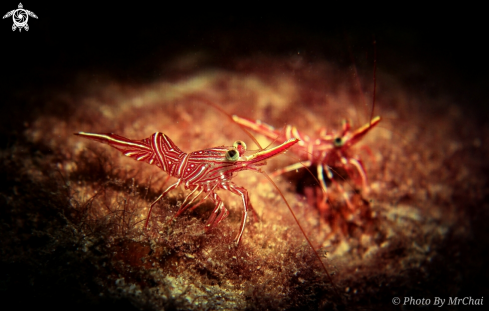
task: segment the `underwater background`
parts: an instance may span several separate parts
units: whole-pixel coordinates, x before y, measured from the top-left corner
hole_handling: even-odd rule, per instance
[[[154,7],[147,3],[111,6],[89,5],[71,8],[23,3],[40,18],[29,18],[29,31],[11,31],[11,19],[2,20],[3,55],[0,118],[0,246],[0,298],[21,310],[43,306],[53,309],[191,310],[390,309],[394,310],[435,309],[435,298],[482,298],[487,291],[488,188],[488,143],[487,69],[478,18],[463,26],[444,16],[412,12],[415,18],[332,12],[274,12],[225,10]],[[72,135],[76,132],[113,133],[141,140],[158,131],[167,134],[184,153],[245,140],[251,154],[261,148],[228,116],[233,115],[262,121],[280,130],[292,124],[302,133],[316,138],[321,128],[338,135],[347,120],[355,131],[376,115],[383,119],[347,152],[362,161],[369,185],[361,188],[342,163],[327,163],[337,177],[327,181],[328,193],[324,193],[317,182],[316,166],[273,177],[284,198],[263,175],[241,171],[232,181],[248,190],[257,218],[250,217],[238,248],[232,242],[240,223],[242,199],[223,190],[218,192],[231,213],[217,228],[205,233],[204,226],[214,205],[210,201],[170,221],[188,192],[178,187],[156,205],[148,230],[142,230],[149,206],[169,184],[165,173],[153,165],[139,163],[106,146]],[[269,160],[261,169],[270,174],[301,159],[293,151]],[[313,245],[311,250],[283,199],[287,201]],[[261,147],[282,143],[253,133]],[[464,306],[446,303],[445,308],[458,309]],[[330,281],[315,252],[331,275]],[[416,299],[431,299],[422,306]],[[392,304],[395,297],[402,303]]]

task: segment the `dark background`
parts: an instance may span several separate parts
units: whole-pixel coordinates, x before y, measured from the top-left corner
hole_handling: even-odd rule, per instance
[[[484,87],[487,83],[487,68],[486,27],[476,8],[431,8],[414,6],[408,7],[351,7],[311,6],[304,7],[297,3],[291,8],[247,5],[213,6],[176,5],[163,3],[156,5],[147,2],[117,3],[110,5],[85,1],[77,4],[70,3],[44,4],[34,2],[24,3],[24,8],[36,13],[39,19],[29,18],[30,31],[11,31],[12,18],[2,20],[0,31],[2,46],[2,101],[7,101],[13,90],[35,90],[46,85],[64,87],[80,71],[96,73],[106,71],[119,78],[140,83],[163,74],[154,70],[154,59],[164,59],[183,51],[204,49],[226,58],[259,52],[266,53],[286,54],[300,51],[312,58],[326,57],[340,62],[351,63],[349,51],[356,53],[372,53],[371,41],[376,38],[378,51],[377,60],[381,69],[408,76],[415,69],[415,84],[432,83],[443,89],[451,90],[466,99],[464,105],[481,105],[486,101]],[[4,3],[1,7],[4,13],[17,8],[18,2]]]
[[[227,59],[261,53],[276,55],[291,55],[300,51],[310,59],[328,58],[345,66],[351,65],[350,50],[357,54],[373,53],[372,40],[377,41],[377,61],[380,68],[397,76],[416,91],[436,94],[445,93],[457,101],[469,118],[476,118],[475,122],[485,123],[488,115],[487,101],[488,69],[486,41],[487,37],[484,19],[477,17],[477,8],[427,11],[425,7],[395,8],[357,8],[353,5],[349,8],[318,7],[299,3],[285,11],[278,5],[272,10],[243,3],[225,7],[195,7],[190,3],[177,8],[161,3],[157,6],[142,1],[133,3],[102,6],[98,3],[73,3],[45,4],[37,2],[23,2],[24,8],[34,12],[40,19],[29,18],[30,31],[11,31],[12,18],[2,20],[0,26],[2,62],[0,86],[0,148],[4,150],[20,138],[24,122],[34,119],[49,104],[42,99],[47,90],[73,88],[78,73],[92,73],[95,81],[100,74],[108,73],[117,80],[143,84],[164,75],[155,65],[155,61],[169,59],[182,52],[193,50],[205,50],[221,57],[223,63],[216,62],[208,65],[224,66]],[[14,275],[19,296],[8,298],[22,300],[36,295],[42,283],[33,287],[29,285],[29,278],[20,272],[23,268],[10,263],[2,266],[1,273]],[[83,299],[83,293],[62,292],[67,299],[56,302],[44,302],[54,308],[63,308],[65,302]],[[1,5],[2,14],[17,8],[18,2],[6,2]],[[117,308],[131,308],[129,303],[119,302]],[[98,306],[104,310],[111,301],[107,301]],[[11,296],[17,291],[10,288],[7,292]]]

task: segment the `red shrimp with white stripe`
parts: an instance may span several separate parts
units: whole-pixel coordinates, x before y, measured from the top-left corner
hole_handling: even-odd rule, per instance
[[[243,234],[248,213],[254,211],[249,199],[247,189],[238,186],[231,181],[235,173],[245,170],[261,172],[259,166],[266,165],[266,160],[284,152],[300,141],[296,138],[291,138],[278,146],[260,151],[245,157],[246,145],[243,141],[235,141],[233,146],[220,146],[187,153],[181,151],[169,137],[160,132],[154,133],[151,137],[140,140],[132,140],[116,134],[111,133],[101,134],[80,132],[74,134],[79,136],[107,144],[133,159],[155,165],[173,177],[177,178],[176,182],[171,185],[151,204],[144,227],[147,228],[153,207],[161,199],[170,191],[182,185],[191,191],[185,198],[175,216],[179,216],[198,198],[205,192],[205,196],[199,202],[205,201],[208,197],[214,202],[215,206],[205,226],[206,230],[216,227],[220,222],[228,216],[228,212],[223,202],[216,192],[219,189],[227,190],[241,197],[243,206],[243,210],[240,227],[235,239],[236,244],[239,244]]]
[[[317,172],[317,177],[324,192],[327,193],[327,186],[324,177],[324,171],[331,182],[335,183],[345,195],[345,199],[349,206],[353,209],[346,193],[334,179],[334,173],[331,168],[339,167],[343,168],[348,175],[355,183],[363,188],[367,188],[367,176],[362,161],[351,150],[352,146],[358,142],[372,129],[382,120],[379,116],[373,117],[370,122],[352,131],[350,123],[344,121],[342,130],[337,132],[334,131],[328,132],[324,128],[320,130],[317,138],[312,138],[300,132],[295,126],[287,125],[284,131],[278,130],[269,125],[258,120],[254,121],[234,115],[232,117],[234,121],[245,128],[261,134],[271,139],[299,139],[297,147],[290,149],[300,157],[301,161],[282,168],[273,173],[272,177],[306,167],[316,166]]]

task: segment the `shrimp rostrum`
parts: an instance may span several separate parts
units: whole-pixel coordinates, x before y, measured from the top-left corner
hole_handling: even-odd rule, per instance
[[[132,140],[116,134],[111,133],[101,134],[80,132],[74,134],[90,139],[107,144],[120,151],[125,155],[134,159],[155,165],[173,177],[177,178],[176,182],[171,185],[151,204],[144,227],[147,228],[153,207],[161,199],[170,191],[181,185],[190,192],[185,198],[175,215],[179,217],[197,198],[201,197],[200,202],[205,201],[208,197],[212,200],[215,206],[205,226],[206,231],[215,227],[228,216],[228,211],[216,191],[220,189],[224,189],[242,197],[243,210],[240,227],[235,239],[236,244],[240,243],[249,211],[254,212],[246,189],[238,186],[231,181],[234,175],[240,171],[249,170],[261,172],[259,166],[266,165],[266,160],[284,152],[300,141],[296,138],[291,138],[278,146],[260,151],[249,156],[245,156],[246,144],[242,141],[237,141],[231,146],[220,146],[187,153],[181,151],[169,137],[160,132],[154,133],[151,137],[140,140]]]

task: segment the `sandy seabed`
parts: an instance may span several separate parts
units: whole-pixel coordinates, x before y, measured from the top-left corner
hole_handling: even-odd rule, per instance
[[[212,208],[211,201],[169,222],[187,193],[180,188],[171,192],[155,207],[148,231],[142,229],[149,205],[168,185],[167,175],[156,167],[125,157],[110,147],[74,136],[73,132],[115,133],[133,139],[147,138],[156,131],[165,133],[185,152],[231,144],[236,140],[244,140],[250,149],[258,149],[245,132],[224,114],[204,102],[211,101],[228,113],[263,121],[278,128],[291,124],[312,137],[322,127],[338,132],[343,119],[349,119],[355,129],[369,121],[372,93],[371,77],[361,76],[356,81],[353,71],[322,59],[311,62],[300,55],[276,57],[261,55],[233,58],[223,67],[205,66],[211,54],[200,52],[181,55],[161,65],[161,71],[170,73],[150,82],[134,84],[119,81],[108,75],[95,79],[81,73],[72,90],[49,90],[44,110],[32,122],[25,122],[21,138],[1,151],[1,173],[8,183],[2,191],[2,256],[16,271],[4,283],[6,288],[26,290],[20,282],[26,278],[47,285],[45,291],[64,293],[60,288],[83,292],[77,299],[89,299],[96,305],[106,300],[129,301],[139,309],[243,310],[248,309],[328,309],[397,308],[390,303],[393,297],[431,298],[481,294],[488,288],[480,286],[475,293],[468,292],[466,277],[482,266],[482,258],[468,255],[475,234],[485,231],[473,220],[487,215],[487,164],[489,128],[471,123],[455,100],[447,96],[416,93],[398,78],[381,70],[377,72],[375,115],[380,115],[383,121],[351,150],[363,159],[370,187],[353,195],[355,186],[348,178],[339,181],[359,208],[368,209],[368,218],[357,217],[354,223],[343,219],[339,210],[346,204],[334,186],[331,190],[332,217],[322,218],[305,193],[297,190],[305,175],[292,172],[274,179],[332,276],[336,292],[277,191],[262,175],[251,172],[240,172],[232,181],[247,189],[260,220],[249,219],[241,244],[237,248],[231,243],[239,226],[242,206],[240,198],[223,190],[218,191],[231,213],[216,229],[204,234],[204,225]],[[263,170],[270,173],[298,160],[289,152],[269,160]],[[271,142],[257,133],[256,138],[263,147]]]

